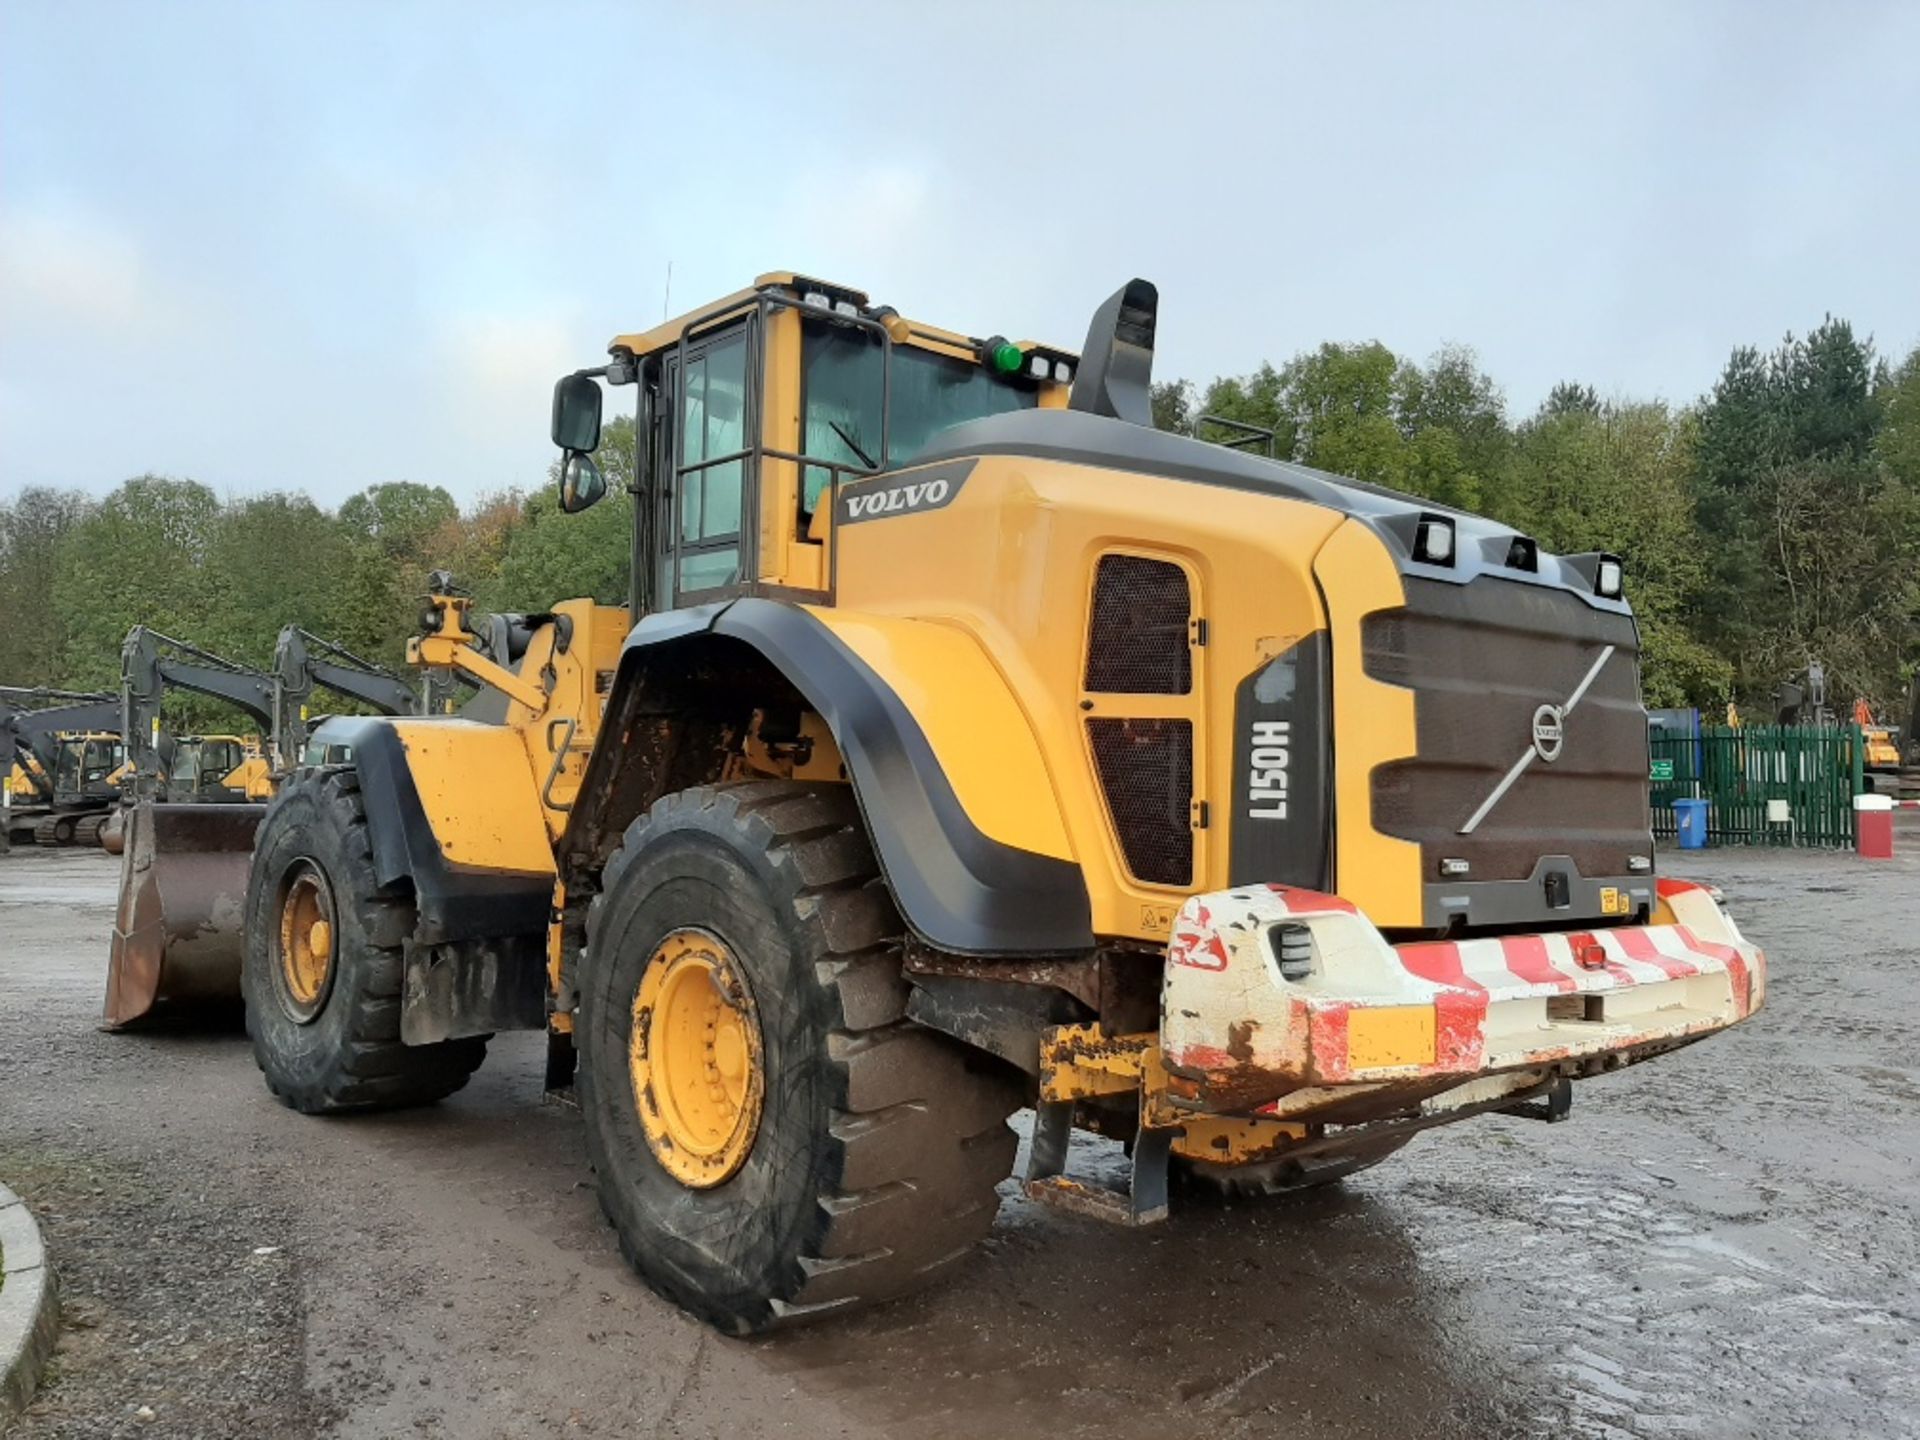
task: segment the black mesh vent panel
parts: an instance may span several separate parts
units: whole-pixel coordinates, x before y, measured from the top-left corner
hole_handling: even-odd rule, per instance
[[[1191,884],[1193,868],[1193,834],[1190,821],[1193,779],[1193,726],[1185,719],[1093,719],[1086,722],[1095,762],[1129,872],[1141,882],[1170,885]]]
[[[1188,634],[1191,600],[1187,574],[1178,564],[1129,555],[1106,555],[1097,564],[1084,689],[1096,693],[1187,694],[1192,681]]]

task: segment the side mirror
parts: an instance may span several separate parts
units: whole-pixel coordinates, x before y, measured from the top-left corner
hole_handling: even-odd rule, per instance
[[[563,464],[560,485],[560,504],[563,512],[571,514],[585,510],[603,498],[607,489],[606,480],[589,455],[575,451],[568,454]]]
[[[564,377],[556,383],[552,409],[551,432],[553,442],[564,451],[590,453],[598,448],[601,427],[602,393],[598,382],[589,376],[576,374]]]

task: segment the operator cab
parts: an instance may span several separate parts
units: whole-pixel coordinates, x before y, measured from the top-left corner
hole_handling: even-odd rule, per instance
[[[60,743],[54,781],[55,792],[63,801],[85,797],[95,797],[110,793],[110,779],[125,761],[124,746],[116,736],[88,735],[63,737]]]
[[[1078,357],[1030,342],[966,336],[907,320],[858,291],[783,272],[761,277],[752,287],[644,333],[616,337],[610,365],[563,378],[555,388],[552,437],[564,452],[560,501],[566,510],[584,509],[605,494],[605,482],[590,458],[600,439],[601,381],[638,385],[635,491],[648,501],[634,528],[635,612],[678,608],[751,594],[824,601],[833,589],[830,495],[837,486],[877,472],[911,466],[941,433],[958,424],[1024,409],[1065,408]]]

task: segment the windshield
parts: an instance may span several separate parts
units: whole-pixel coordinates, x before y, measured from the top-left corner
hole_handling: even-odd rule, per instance
[[[880,337],[867,330],[809,319],[805,322],[802,359],[804,408],[802,452],[838,464],[864,469],[909,464],[939,432],[962,422],[1038,405],[1038,387],[1024,377],[996,378],[979,364],[904,345],[892,346],[891,397],[886,457],[881,456],[882,373]],[[802,510],[811,513],[834,472],[809,466],[803,486]]]

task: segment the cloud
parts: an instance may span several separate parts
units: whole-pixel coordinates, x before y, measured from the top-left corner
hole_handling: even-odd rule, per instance
[[[888,162],[842,167],[815,162],[793,173],[760,234],[781,237],[781,245],[797,247],[800,255],[769,257],[759,268],[797,263],[825,270],[821,278],[873,289],[877,278],[896,270],[903,256],[923,255],[941,239],[932,167],[924,163]]]
[[[569,307],[547,304],[511,309],[470,309],[449,311],[439,318],[431,352],[437,359],[427,383],[437,393],[442,416],[438,433],[451,438],[457,454],[479,459],[478,467],[458,476],[437,476],[437,480],[488,489],[539,482],[549,457],[548,410],[554,381],[601,356],[606,337],[595,330],[592,343],[581,340],[590,327]]]
[[[0,313],[9,329],[147,338],[184,324],[188,316],[175,287],[160,284],[131,236],[73,210],[42,208],[0,212]]]

